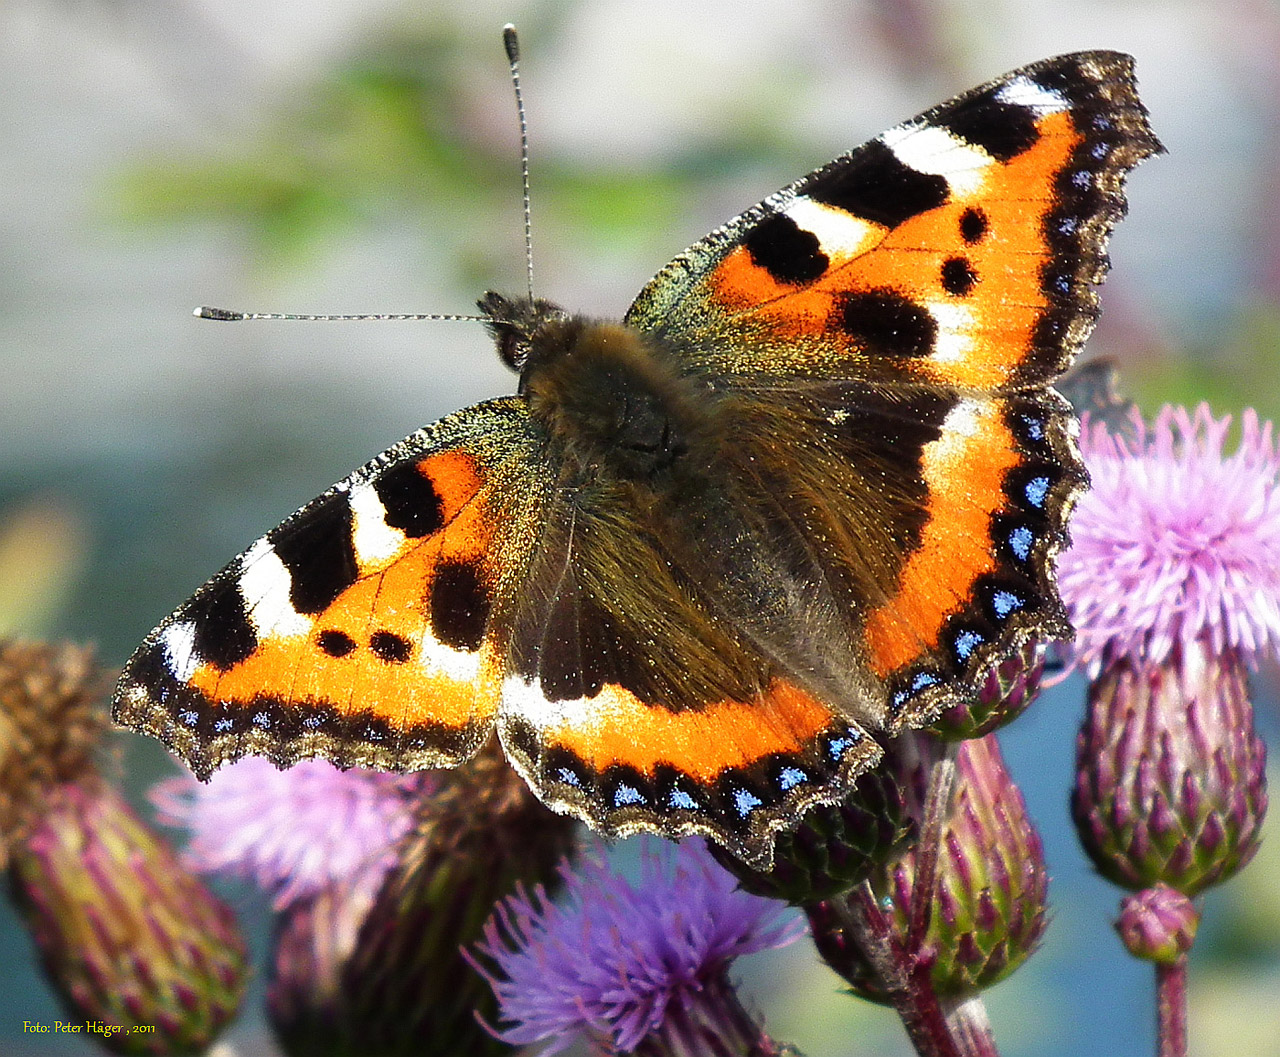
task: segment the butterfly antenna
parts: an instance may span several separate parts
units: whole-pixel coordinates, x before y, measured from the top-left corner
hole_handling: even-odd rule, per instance
[[[507,55],[519,121],[524,224],[527,274],[527,289],[530,302],[534,299],[532,236],[528,129],[519,73],[519,43],[515,25],[507,24],[503,30],[504,47]]]
[[[314,314],[259,312],[244,312],[200,305],[193,312],[197,318],[220,321],[276,320],[315,321],[447,321],[492,323],[492,317],[466,314],[404,313]],[[528,296],[531,303],[534,299],[531,207],[529,163],[528,127],[519,74],[519,43],[515,25],[508,24],[503,27],[503,39],[513,86],[519,122],[524,228]]]
[[[488,316],[460,314],[412,313],[307,314],[244,312],[207,306],[198,306],[193,313],[197,318],[220,321],[277,320],[314,321],[426,321],[489,322]]]

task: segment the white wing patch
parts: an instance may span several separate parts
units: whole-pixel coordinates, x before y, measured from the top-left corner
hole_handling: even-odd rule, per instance
[[[290,598],[292,579],[290,572],[266,538],[262,536],[243,555],[242,570],[237,582],[249,620],[259,637],[287,637],[308,635],[314,625],[314,621],[296,610]]]
[[[176,621],[165,626],[160,633],[159,639],[163,649],[167,668],[172,677],[182,683],[189,682],[202,662],[195,648],[196,625],[191,621]]]
[[[386,510],[372,485],[363,482],[353,484],[348,492],[348,501],[353,517],[352,542],[358,562],[363,567],[384,563],[396,556],[407,541],[404,533],[387,525],[385,518]]]
[[[952,301],[935,301],[928,303],[927,307],[937,325],[934,350],[928,359],[941,364],[963,362],[973,351],[973,333],[975,325],[975,316],[970,306]]]
[[[925,445],[922,454],[922,466],[927,480],[945,482],[959,479],[959,467],[970,454],[968,450],[969,443],[982,427],[982,419],[998,413],[996,402],[962,399],[948,413],[938,439]]]
[[[919,172],[946,177],[952,192],[967,196],[976,193],[981,187],[994,160],[985,150],[966,141],[943,127],[908,124],[885,132],[879,137],[902,163]]]
[[[1025,107],[1033,111],[1039,116],[1070,110],[1070,103],[1060,92],[1043,86],[1024,76],[1019,76],[1011,79],[996,92],[995,96],[999,101],[1011,105]]]
[[[823,251],[828,257],[851,258],[872,248],[884,238],[885,228],[857,217],[845,210],[823,204],[807,196],[801,195],[788,204],[783,212],[801,228],[817,237]]]
[[[455,649],[436,640],[428,631],[421,644],[419,664],[430,673],[440,673],[453,680],[461,682],[473,682],[481,677],[484,649],[479,649],[471,652]]]

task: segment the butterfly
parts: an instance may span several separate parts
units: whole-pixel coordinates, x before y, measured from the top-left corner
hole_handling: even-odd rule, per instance
[[[496,732],[509,760],[544,803],[614,837],[642,830],[707,836],[757,867],[771,863],[774,839],[813,805],[838,802],[881,755],[881,743],[973,698],[988,669],[1032,639],[1070,635],[1052,571],[1074,501],[1087,484],[1069,404],[1052,388],[1094,327],[1109,233],[1126,210],[1122,183],[1137,162],[1161,151],[1136,92],[1131,57],[1097,50],[1039,61],[969,91],[885,132],[760,202],[681,253],[645,286],[620,322],[578,316],[544,300],[487,293],[478,303],[504,362],[520,376],[516,395],[470,406],[408,436],[256,540],[147,637],[122,672],[113,711],[120,724],[158,737],[201,777],[247,753],[287,766],[304,757],[399,771],[462,764]]]

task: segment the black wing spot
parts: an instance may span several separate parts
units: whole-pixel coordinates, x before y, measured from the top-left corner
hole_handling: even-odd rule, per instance
[[[776,282],[793,285],[811,282],[821,277],[829,266],[829,258],[822,250],[820,240],[812,232],[802,229],[788,216],[777,212],[760,222],[746,236],[744,244],[753,262],[767,271]]]
[[[213,583],[187,606],[183,616],[194,624],[194,648],[200,659],[224,672],[249,657],[258,645],[257,634],[248,616],[244,600],[236,580],[229,578]]]
[[[1035,113],[1025,106],[1003,102],[991,95],[973,101],[949,115],[943,124],[946,128],[969,143],[982,149],[997,161],[1007,162],[1031,148],[1039,138]]]
[[[944,290],[949,294],[956,297],[963,297],[969,294],[978,281],[978,276],[967,259],[960,257],[952,257],[944,261],[941,271],[941,279]]]
[[[882,140],[872,140],[861,148],[847,161],[820,172],[812,180],[801,185],[800,190],[817,201],[846,211],[855,216],[893,228],[912,217],[944,204],[949,197],[949,184],[941,175],[923,173],[907,165]]]
[[[313,614],[323,611],[348,587],[356,581],[358,571],[352,536],[353,515],[346,495],[339,493],[327,497],[267,535],[267,539],[290,574],[290,600],[298,613]]]
[[[431,535],[443,528],[443,504],[429,477],[420,470],[417,462],[410,461],[391,466],[373,480],[373,488],[385,510],[384,520],[388,526],[400,530],[409,538],[419,538]]]
[[[370,639],[370,648],[376,657],[389,664],[402,664],[409,660],[412,653],[412,645],[409,640],[402,636],[383,630],[374,633]]]
[[[835,324],[873,355],[922,357],[930,354],[935,346],[938,325],[926,309],[894,290],[883,289],[847,294],[837,302]]]
[[[317,641],[320,649],[330,656],[337,658],[345,657],[355,650],[357,646],[355,640],[341,630],[327,629],[318,634]]]
[[[489,593],[476,566],[468,562],[446,562],[437,569],[431,587],[431,617],[432,627],[437,639],[449,647],[470,652],[478,649],[482,642],[490,607]]]
[[[989,231],[989,220],[984,211],[975,207],[968,207],[961,213],[959,228],[961,235],[966,244],[973,245],[982,240]]]

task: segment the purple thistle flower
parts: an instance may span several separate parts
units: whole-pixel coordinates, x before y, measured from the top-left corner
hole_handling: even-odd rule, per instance
[[[784,904],[739,891],[733,877],[714,863],[702,845],[686,841],[673,852],[645,850],[640,881],[632,885],[601,861],[585,862],[575,870],[561,869],[566,883],[561,898],[553,904],[541,886],[531,894],[523,891],[499,904],[486,926],[478,952],[495,962],[498,973],[488,975],[509,1026],[497,1034],[512,1046],[549,1041],[544,1055],[559,1053],[585,1033],[608,1051],[631,1052],[646,1039],[655,1053],[670,1052],[661,1037],[670,1027],[695,1040],[726,1027],[742,1042],[743,1015],[726,977],[730,964],[740,955],[785,946],[804,932],[799,919],[779,920]],[[760,1043],[758,1028],[751,1042]]]
[[[1241,441],[1233,455],[1223,452],[1231,416],[1216,421],[1205,403],[1191,413],[1181,407],[1165,407],[1150,427],[1133,411],[1131,438],[1109,433],[1103,423],[1086,424],[1081,445],[1093,488],[1080,500],[1072,522],[1072,546],[1059,558],[1058,583],[1077,630],[1076,655],[1095,677],[1105,661],[1126,655],[1136,663],[1160,664],[1178,646],[1187,647],[1198,641],[1216,655],[1235,650],[1251,664],[1263,653],[1280,654],[1280,461],[1270,423],[1261,424],[1252,408],[1243,412]]]
[[[363,874],[365,882],[375,887],[394,860],[393,846],[413,825],[413,803],[425,794],[432,779],[422,773],[396,775],[356,768],[344,771],[323,760],[308,760],[282,771],[265,758],[247,757],[218,771],[204,784],[185,774],[159,783],[151,792],[162,822],[192,830],[192,839],[186,854],[189,866],[202,872],[220,871],[247,877],[272,894],[277,909]]]
[[[1149,429],[1135,410],[1129,440],[1091,426],[1082,447],[1094,488],[1080,503],[1072,529],[1074,543],[1059,562],[1059,583],[1077,629],[1076,659],[1085,664],[1091,677],[1085,720],[1077,740],[1077,772],[1071,811],[1083,846],[1102,875],[1139,893],[1125,900],[1118,929],[1131,954],[1156,961],[1159,1052],[1186,1053],[1186,960],[1199,918],[1192,898],[1237,873],[1254,855],[1267,803],[1264,744],[1254,729],[1246,669],[1266,654],[1280,654],[1280,464],[1270,424],[1261,425],[1252,409],[1243,415],[1240,444],[1230,456],[1224,450],[1230,418],[1215,420],[1203,404],[1193,413],[1166,406]]]

